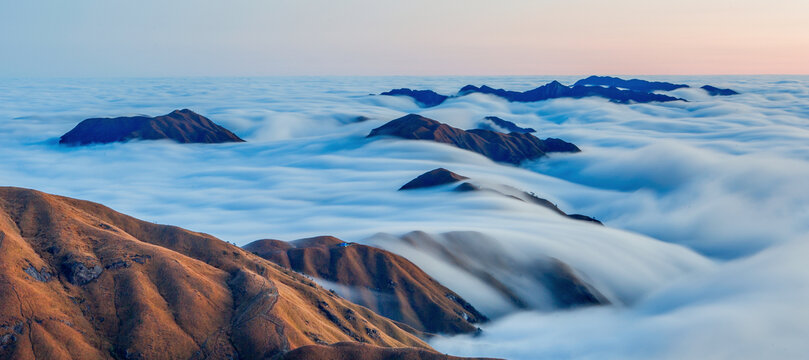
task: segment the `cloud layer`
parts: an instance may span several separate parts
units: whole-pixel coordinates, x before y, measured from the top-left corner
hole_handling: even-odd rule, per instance
[[[807,333],[806,303],[809,276],[798,264],[809,252],[804,244],[809,227],[809,140],[809,77],[672,77],[655,79],[696,85],[708,83],[741,91],[739,96],[713,98],[698,89],[679,89],[669,94],[691,100],[687,103],[620,105],[597,99],[562,99],[521,105],[478,94],[450,100],[440,106],[423,111],[410,99],[367,95],[396,87],[429,88],[445,93],[471,82],[518,90],[553,81],[547,77],[456,78],[391,78],[336,78],[3,80],[0,84],[0,184],[30,188],[95,201],[140,218],[206,232],[240,245],[259,238],[293,239],[324,234],[362,243],[379,232],[398,236],[417,229],[436,234],[452,231],[478,231],[505,245],[559,258],[597,281],[604,290],[627,294],[622,306],[571,312],[540,312],[506,316],[484,327],[484,337],[436,339],[435,348],[449,353],[534,358],[531,346],[549,357],[617,358],[670,357],[790,355],[792,351],[809,351],[796,337]],[[484,116],[496,116],[537,130],[540,137],[559,137],[581,146],[582,154],[559,154],[518,167],[496,164],[477,154],[439,144],[415,141],[363,138],[373,128],[411,111],[463,128],[475,127]],[[71,148],[58,147],[54,140],[84,118],[139,114],[160,115],[177,108],[191,108],[249,140],[244,144],[184,145],[158,141]],[[588,214],[605,222],[606,228],[569,220],[540,207],[485,193],[454,193],[442,188],[405,192],[395,190],[419,174],[439,166],[485,182],[509,185],[551,200],[566,212]],[[678,272],[665,270],[672,264],[655,258],[689,258]],[[440,277],[441,270],[430,270],[431,258],[413,254],[411,259]],[[626,271],[627,259],[644,259],[643,271]],[[483,288],[458,282],[471,294]],[[368,116],[369,122],[350,123],[357,116]],[[565,84],[576,78],[559,78]]]

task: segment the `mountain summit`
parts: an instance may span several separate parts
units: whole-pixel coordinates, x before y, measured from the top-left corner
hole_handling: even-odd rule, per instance
[[[167,139],[182,143],[209,143],[242,142],[245,141],[223,127],[216,124],[207,118],[188,109],[174,111],[166,115],[154,117],[143,116],[108,118],[96,118],[86,119],[60,138],[59,143],[67,145],[85,145],[99,143],[123,142],[136,139],[145,140],[154,140]]]
[[[506,134],[494,131],[481,129],[464,130],[452,127],[446,124],[415,114],[410,114],[391,121],[382,126],[372,130],[367,137],[386,136],[393,136],[406,139],[419,140],[428,140],[447,144],[481,154],[495,161],[518,164],[525,160],[540,158],[551,152],[580,152],[579,148],[572,144],[559,139],[549,138],[542,140],[528,133],[512,133]]]

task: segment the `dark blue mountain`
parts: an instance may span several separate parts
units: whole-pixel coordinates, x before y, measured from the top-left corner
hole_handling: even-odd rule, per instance
[[[513,102],[532,102],[558,98],[569,98],[602,97],[617,103],[628,103],[633,102],[642,103],[653,102],[684,101],[686,100],[666,95],[643,92],[631,90],[622,90],[615,87],[587,86],[580,85],[571,87],[563,85],[557,81],[554,81],[545,85],[523,92],[519,92],[492,88],[485,85],[478,87],[471,85],[464,86],[458,93],[459,96],[467,95],[473,93],[481,93],[495,95]]]
[[[555,81],[549,83],[531,90],[520,92],[493,88],[486,85],[479,87],[472,85],[467,85],[460,89],[455,97],[476,93],[490,94],[500,97],[512,102],[533,102],[559,98],[571,98],[600,97],[605,98],[613,102],[626,104],[631,102],[640,103],[678,101],[687,101],[683,99],[661,94],[651,93],[647,91],[629,90],[620,89],[614,86],[609,87],[582,85],[567,86]],[[439,105],[452,96],[441,95],[431,90],[416,90],[401,88],[382,93],[379,95],[406,96],[412,97],[421,107],[431,107]],[[657,85],[648,85],[654,87],[665,87],[659,82],[648,82],[641,80],[628,80],[629,83],[634,81]],[[675,88],[686,87],[688,85],[669,84]],[[595,77],[601,79],[615,79],[626,82],[622,79],[606,77]]]
[[[617,77],[603,76],[590,76],[590,77],[577,81],[573,86],[599,86],[614,87],[644,92],[663,91],[669,91],[681,88],[687,88],[690,86],[683,84],[675,84],[666,82],[650,81],[635,79],[626,80]]]
[[[420,107],[431,107],[436,106],[444,102],[449,97],[437,93],[431,90],[414,90],[406,88],[401,88],[399,89],[394,89],[390,91],[381,93],[380,95],[399,96],[408,96],[414,99]]]
[[[79,145],[100,144],[133,140],[156,140],[167,139],[182,143],[210,143],[243,142],[245,141],[223,127],[216,124],[209,119],[188,109],[174,111],[169,114],[155,117],[143,116],[108,118],[93,118],[84,120],[60,138],[59,143],[66,145]]]
[[[719,88],[713,86],[707,85],[700,87],[710,95],[713,96],[726,96],[735,95],[739,94],[739,93],[731,89],[727,89]]]

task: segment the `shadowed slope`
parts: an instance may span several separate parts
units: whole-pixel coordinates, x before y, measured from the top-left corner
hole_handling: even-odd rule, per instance
[[[529,259],[511,254],[495,241],[475,232],[451,232],[436,236],[419,231],[415,231],[398,237],[383,234],[379,234],[368,240],[375,246],[425,254],[420,260],[429,263],[436,260],[476,279],[489,288],[488,291],[498,294],[516,308],[535,308],[539,309],[564,308],[609,304],[609,300],[596,289],[590,285],[571,267],[558,259],[547,257],[534,257]],[[433,274],[440,278],[444,274]],[[431,266],[433,269],[446,268]]]
[[[202,358],[258,358],[271,357],[302,346],[351,341],[390,347],[416,347],[430,350],[425,343],[399,325],[374,313],[370,310],[337,297],[303,277],[214,237],[174,227],[149,223],[124,215],[98,204],[16,188],[0,188],[0,351],[0,358],[25,359],[70,359],[80,354],[83,359],[127,358],[131,359]]]
[[[539,205],[549,209],[561,215],[577,220],[587,221],[603,225],[600,221],[588,216],[579,214],[567,214],[551,202],[535,195],[506,185],[489,186],[467,181],[457,186],[454,190],[459,192],[480,191],[492,192],[518,200]],[[450,171],[443,168],[439,168],[427,172],[410,181],[399,189],[399,191],[433,187],[467,180],[468,178]]]
[[[86,145],[96,143],[102,143],[121,142],[135,139],[148,140],[170,139],[180,143],[208,143],[243,142],[243,140],[228,130],[214,123],[207,118],[187,109],[173,111],[166,115],[154,117],[141,116],[110,118],[93,118],[84,120],[70,131],[61,137],[59,143],[67,145]]]
[[[495,161],[518,164],[526,160],[539,158],[551,152],[580,152],[579,148],[572,144],[558,139],[550,138],[542,140],[530,134],[522,133],[515,133],[505,134],[488,130],[477,129],[465,131],[416,114],[410,114],[391,121],[382,126],[372,130],[367,137],[390,136],[416,140],[428,140],[452,145],[464,149],[479,153]]]
[[[478,329],[474,324],[487,319],[459,296],[436,281],[407,259],[384,250],[364,245],[344,242],[334,237],[322,236],[287,243],[279,240],[259,240],[244,246],[245,250],[251,251],[284,267],[348,287],[346,297],[387,317],[411,326],[418,330],[434,333],[463,333],[474,332]]]

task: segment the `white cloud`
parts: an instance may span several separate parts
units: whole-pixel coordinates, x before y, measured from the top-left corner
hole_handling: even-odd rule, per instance
[[[809,121],[809,78],[683,78],[692,85],[713,84],[738,90],[741,96],[709,98],[690,90],[677,93],[693,101],[686,103],[618,105],[597,99],[561,100],[514,105],[485,95],[458,98],[422,113],[457,126],[469,127],[485,116],[497,116],[538,130],[540,137],[557,137],[574,142],[585,151],[578,154],[558,154],[520,168],[496,164],[479,155],[444,145],[425,142],[363,138],[371,129],[405,113],[422,111],[409,99],[366,96],[396,87],[429,88],[448,94],[468,83],[526,90],[549,79],[536,77],[470,78],[389,78],[137,79],[79,80],[5,80],[0,83],[0,184],[30,188],[95,201],[145,220],[178,225],[241,244],[261,238],[295,239],[324,233],[359,242],[379,232],[400,235],[417,229],[435,234],[453,231],[479,231],[503,243],[528,249],[527,254],[554,255],[591,277],[601,290],[625,297],[629,306],[572,312],[515,315],[487,326],[484,338],[458,338],[436,343],[437,348],[451,352],[481,350],[473,355],[508,354],[510,358],[532,358],[533,353],[519,352],[535,344],[547,357],[622,358],[660,357],[670,352],[688,357],[761,357],[769,352],[787,358],[795,349],[809,351],[797,338],[809,329],[804,308],[808,275],[796,264],[809,253],[800,243],[809,229]],[[159,141],[72,148],[57,147],[52,141],[86,117],[167,113],[176,108],[192,108],[250,141],[242,144],[182,145]],[[537,193],[571,213],[583,213],[605,221],[607,229],[566,219],[536,206],[493,195],[449,192],[444,189],[396,192],[400,186],[421,173],[442,166],[460,174]],[[442,264],[414,254],[412,260],[440,276]],[[370,122],[343,125],[350,117],[369,116]],[[648,236],[693,249],[715,259],[708,260],[680,246],[662,243]],[[469,293],[484,289],[470,282],[458,288]]]

